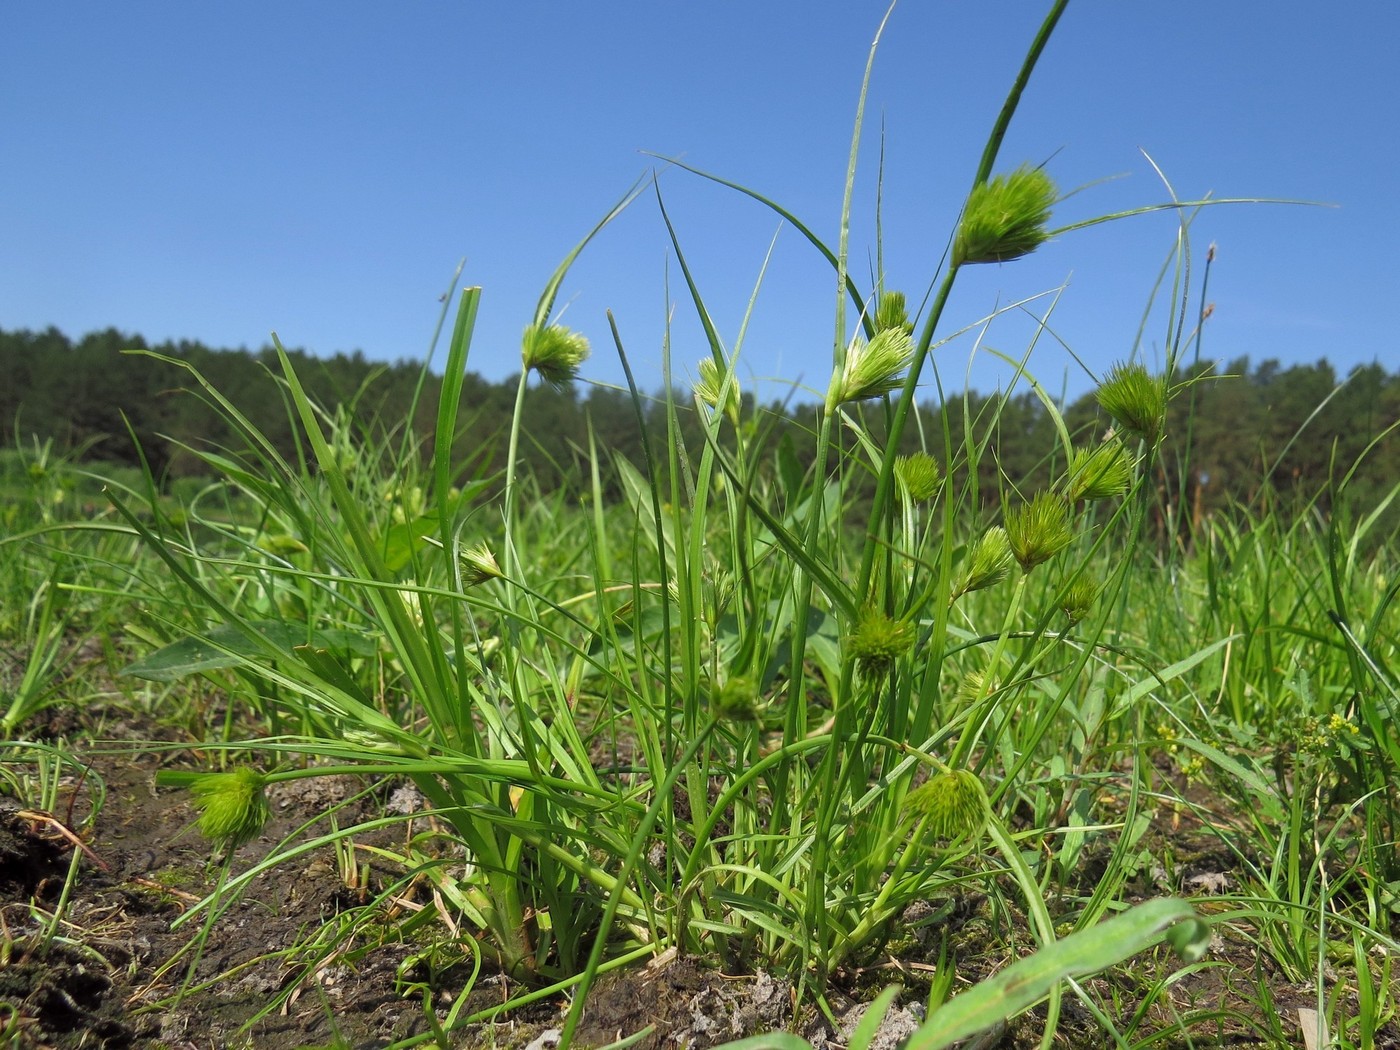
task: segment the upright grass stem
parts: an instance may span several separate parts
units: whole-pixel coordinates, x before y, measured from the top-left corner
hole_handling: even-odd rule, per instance
[[[892,508],[895,462],[898,457],[902,435],[915,404],[920,375],[961,266],[954,259],[943,277],[918,341],[887,432],[866,541],[861,555],[856,594],[875,594],[874,567]],[[820,778],[828,785],[818,801],[807,913],[816,935],[818,954],[825,954],[829,929],[824,919],[830,838],[836,814],[859,748],[835,748],[824,758]],[[1056,0],[1032,43],[1018,75],[992,129],[973,180],[974,188],[988,180],[1009,124],[1035,66],[1069,0]],[[824,469],[826,450],[831,442],[832,396],[829,392],[817,452],[818,469]],[[794,642],[793,680],[800,683],[805,614],[799,611],[799,629]],[[849,702],[837,709],[835,740],[844,741],[849,715]],[[838,319],[844,309],[844,249],[838,256]],[[853,666],[848,660],[841,673],[840,696],[851,697]],[[843,231],[849,219],[851,175],[842,218]],[[809,525],[809,553],[815,546],[816,520]],[[833,373],[833,390],[842,371],[838,366]],[[790,704],[800,696],[796,687],[790,693]],[[825,473],[813,474],[820,486]],[[819,971],[824,973],[824,960],[818,959]]]

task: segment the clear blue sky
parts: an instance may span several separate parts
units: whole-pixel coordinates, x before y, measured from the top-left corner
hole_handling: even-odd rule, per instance
[[[519,336],[553,267],[652,162],[641,150],[673,155],[777,198],[834,245],[857,90],[884,2],[347,2],[133,3],[10,1],[0,13],[0,327],[85,331],[112,326],[155,342],[189,337],[214,347],[265,346],[270,333],[319,355],[359,349],[373,359],[422,358],[456,261],[485,294],[469,367],[497,380],[518,371]],[[1145,149],[1183,196],[1307,198],[1339,208],[1221,207],[1202,213],[1191,232],[1199,263],[1209,242],[1218,242],[1204,355],[1303,362],[1400,364],[1391,311],[1400,298],[1400,94],[1393,77],[1400,4],[1349,1],[1327,6],[1280,0],[1075,0],[1060,24],[1011,129],[998,167],[1044,162],[1064,191],[1115,175],[1062,203],[1055,224],[1166,199]],[[894,12],[875,64],[852,230],[852,267],[868,286],[881,121],[885,126],[884,243],[887,282],[917,301],[928,286],[991,123],[1049,0],[972,4],[906,0]],[[833,339],[834,275],[794,231],[748,199],[674,169],[660,176],[661,191],[724,339],[732,344],[770,241],[778,240],[744,345],[742,375],[825,384]],[[945,334],[1014,301],[1068,284],[1051,320],[1057,336],[1096,372],[1127,354],[1177,222],[1167,213],[1068,235],[1021,262],[966,272],[945,316]],[[564,321],[594,341],[585,378],[620,381],[604,311],[613,310],[641,384],[659,386],[667,306],[676,305],[672,342],[676,376],[687,379],[704,350],[653,195],[645,195],[588,248],[563,288]],[[944,382],[992,390],[1006,374],[966,336],[937,351]],[[1050,387],[1083,391],[1090,382],[1062,345],[1042,340],[1030,367]],[[1020,355],[1032,326],[1010,315],[993,324],[982,345]],[[1161,362],[1162,314],[1147,329],[1148,362]]]

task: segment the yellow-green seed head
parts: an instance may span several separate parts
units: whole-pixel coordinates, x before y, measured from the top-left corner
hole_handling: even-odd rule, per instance
[[[898,291],[887,291],[880,296],[874,320],[875,331],[899,330],[911,335],[913,325],[909,322],[905,294]]]
[[[1111,437],[1095,448],[1074,450],[1070,466],[1067,497],[1071,503],[1107,499],[1122,495],[1131,483],[1135,456],[1115,437]]]
[[[492,579],[504,578],[504,574],[490,549],[483,542],[461,552],[463,572],[462,582],[466,586],[475,586]]]
[[[535,370],[545,382],[563,387],[576,378],[579,367],[589,357],[590,347],[586,337],[560,325],[548,325],[530,324],[525,330],[522,340],[522,360],[525,370]]]
[[[965,672],[958,683],[957,696],[964,706],[976,703],[996,693],[1001,687],[1001,681],[990,677],[988,671],[982,668],[975,668]]]
[[[992,526],[979,538],[970,551],[967,568],[953,594],[953,598],[997,584],[1009,576],[1014,562],[1014,558],[1006,531],[1002,526]]]
[[[910,455],[897,457],[895,464],[895,475],[901,490],[911,502],[925,502],[932,499],[938,492],[941,481],[941,472],[938,462],[926,452],[917,452]]]
[[[722,410],[732,423],[737,426],[739,418],[740,404],[740,396],[737,382],[730,380],[728,386],[724,389],[724,376],[713,357],[705,357],[698,364],[698,378],[693,388],[693,394],[703,403],[714,409],[720,409],[723,398]]]
[[[715,714],[719,717],[730,721],[743,722],[756,721],[760,707],[760,693],[752,678],[745,676],[735,676],[726,681],[723,687],[711,694],[711,703]]]
[[[1079,623],[1091,612],[1100,592],[1100,585],[1089,576],[1080,575],[1070,586],[1061,598],[1060,608],[1071,626]]]
[[[1099,404],[1125,428],[1140,436],[1150,445],[1154,445],[1163,432],[1166,418],[1167,390],[1165,377],[1152,377],[1143,365],[1136,363],[1114,365],[1096,394]]]
[[[1055,184],[1042,169],[1024,165],[1007,175],[997,176],[975,187],[968,197],[954,247],[954,264],[1003,262],[1021,257],[1033,251],[1047,239],[1046,225],[1057,196]]]
[[[874,606],[866,606],[859,615],[855,629],[848,640],[859,673],[866,682],[877,682],[889,674],[896,660],[912,647],[915,637],[914,627],[906,621],[896,620]]]
[[[212,842],[227,850],[232,850],[258,836],[270,815],[264,792],[265,777],[253,769],[241,767],[228,772],[208,774],[199,778],[190,788],[199,812],[198,825],[202,834]]]
[[[1005,514],[1005,526],[1011,550],[1025,573],[1049,560],[1070,544],[1073,539],[1073,530],[1068,506],[1062,497],[1052,491],[1041,491],[1028,502],[1007,510]]]
[[[902,374],[912,361],[914,348],[910,334],[901,327],[883,329],[867,344],[858,339],[850,344],[845,360],[837,402],[844,403],[878,397],[899,388],[903,380]]]
[[[985,790],[975,773],[966,769],[939,772],[906,796],[902,807],[904,820],[912,825],[924,821],[925,830],[935,837],[945,839],[971,838],[981,833],[987,820],[988,802]]]

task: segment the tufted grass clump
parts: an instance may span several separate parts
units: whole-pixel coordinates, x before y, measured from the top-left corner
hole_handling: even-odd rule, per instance
[[[572,998],[561,1036],[567,1045],[598,973],[676,949],[727,970],[778,972],[820,1005],[833,978],[873,965],[911,904],[982,895],[998,915],[1024,917],[1005,935],[1007,956],[1037,948],[1073,973],[1088,972],[1082,935],[1144,891],[1144,836],[1167,726],[1219,701],[1245,708],[1256,694],[1218,686],[1231,674],[1223,649],[1237,643],[1257,672],[1269,659],[1221,601],[1195,620],[1172,606],[1200,596],[1168,588],[1180,551],[1158,539],[1174,373],[1188,335],[1168,310],[1165,374],[1118,365],[1098,388],[1099,416],[1074,422],[1044,397],[1053,426],[1038,464],[1003,460],[994,438],[1010,396],[977,418],[963,398],[964,427],[930,425],[918,401],[941,389],[932,348],[950,326],[942,316],[964,265],[1012,262],[1046,245],[1057,192],[1048,172],[1026,165],[992,176],[1007,127],[994,124],[965,199],[945,202],[954,247],[916,313],[877,267],[862,288],[849,263],[863,92],[836,245],[794,224],[836,277],[829,372],[803,427],[790,427],[739,392],[744,340],[725,341],[657,183],[662,223],[702,333],[691,397],[667,389],[653,408],[631,377],[629,319],[609,318],[613,349],[624,364],[643,453],[633,461],[607,448],[599,429],[572,450],[581,468],[564,491],[545,497],[522,463],[521,442],[554,440],[528,412],[529,390],[577,380],[591,350],[587,338],[560,325],[553,304],[576,256],[638,195],[630,190],[550,275],[523,337],[517,396],[499,467],[459,453],[471,431],[461,395],[483,288],[459,292],[429,446],[420,447],[399,419],[360,428],[308,396],[288,355],[276,344],[288,419],[303,455],[289,460],[198,370],[172,360],[240,435],[236,447],[191,450],[219,480],[175,516],[148,492],[114,491],[114,507],[185,604],[130,672],[158,680],[210,677],[253,712],[256,732],[215,742],[221,759],[255,761],[193,781],[202,830],[229,847],[255,843],[267,781],[353,771],[414,785],[424,811],[380,814],[361,826],[401,832],[380,858],[403,872],[347,929],[416,942],[473,977],[448,1003],[430,989],[424,1007],[444,1032],[499,1013],[468,1006],[478,974],[494,969],[534,994]],[[1377,790],[1385,781],[1381,723],[1337,709],[1376,745],[1350,771]],[[1244,768],[1214,743],[1180,733],[1172,745],[1221,771]],[[1063,5],[1058,3],[1032,44],[1005,109],[1009,119]],[[288,841],[227,884],[232,893],[301,847]],[[1062,986],[1056,976],[1043,992],[1047,1028],[1055,1029]],[[406,885],[434,903],[404,918],[396,895]],[[1327,904],[1299,874],[1295,915]],[[1222,542],[1241,564],[1258,554],[1241,535]],[[1146,622],[1179,633],[1170,647],[1143,636]],[[1363,647],[1331,667],[1365,675]],[[1013,381],[1044,393],[1030,375],[1029,350]],[[1346,691],[1339,671],[1324,694],[1337,705]],[[309,974],[338,951],[332,944],[308,963]],[[1100,878],[1080,879],[1091,850]],[[357,829],[322,829],[331,842]]]

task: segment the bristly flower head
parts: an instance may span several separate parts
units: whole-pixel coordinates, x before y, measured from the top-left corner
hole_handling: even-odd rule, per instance
[[[695,397],[713,409],[720,409],[723,394],[723,411],[733,425],[738,426],[740,407],[740,396],[738,384],[731,378],[726,389],[722,390],[724,376],[713,357],[705,357],[700,360],[698,367],[699,374],[692,391]]]
[[[906,796],[902,806],[904,821],[913,824],[923,821],[927,832],[937,838],[950,839],[970,838],[979,834],[985,826],[989,806],[985,790],[975,773],[966,768],[939,772]]]
[[[844,403],[878,397],[899,388],[903,380],[902,373],[912,363],[914,347],[911,335],[902,327],[892,327],[881,331],[867,344],[858,339],[852,341],[848,349],[843,369],[837,403]]]
[[[1014,558],[1006,531],[1002,526],[992,526],[982,535],[971,549],[968,556],[968,566],[953,594],[954,599],[971,592],[995,585],[1006,579],[1011,571]]]
[[[971,705],[991,696],[1003,688],[999,678],[992,677],[988,669],[979,667],[970,669],[963,674],[959,681],[956,694],[959,701],[965,705]]]
[[[969,195],[955,242],[953,264],[1003,262],[1021,257],[1033,251],[1047,239],[1046,225],[1057,196],[1056,185],[1042,169],[1023,165],[1009,174],[997,176],[975,187]]]
[[[757,720],[760,706],[760,693],[752,678],[745,676],[735,676],[726,681],[723,687],[711,693],[710,702],[716,716],[733,722],[751,722]]]
[[[497,579],[505,577],[494,555],[485,543],[480,543],[462,551],[461,558],[463,569],[462,582],[464,586],[475,586],[492,579]]]
[[[1124,427],[1142,437],[1149,446],[1155,445],[1164,430],[1166,414],[1167,390],[1165,377],[1152,377],[1141,363],[1129,363],[1114,366],[1096,393],[1098,403]]]
[[[270,815],[263,789],[266,780],[263,775],[248,767],[240,767],[231,771],[201,776],[190,788],[199,811],[198,826],[204,836],[228,852],[258,836]]]
[[[560,325],[548,325],[530,324],[525,330],[522,340],[522,360],[525,370],[535,370],[545,382],[563,387],[576,378],[579,367],[589,357],[590,347],[586,337]]]
[[[1112,498],[1123,494],[1131,483],[1134,457],[1117,437],[1110,437],[1095,448],[1074,450],[1069,471],[1067,498],[1071,503]]]
[[[866,682],[876,682],[884,678],[893,668],[896,659],[912,647],[915,635],[912,625],[906,621],[896,620],[874,606],[867,606],[861,610],[854,631],[848,639],[860,675]]]
[[[1069,587],[1063,595],[1060,602],[1060,608],[1071,626],[1078,624],[1091,612],[1100,592],[1100,585],[1092,578],[1086,575],[1080,575]]]
[[[1028,572],[1056,555],[1071,543],[1074,535],[1068,506],[1060,495],[1050,491],[1041,491],[1031,501],[1008,509],[1004,516],[1006,532],[1012,552],[1024,571]]]
[[[937,493],[941,482],[941,472],[938,462],[928,453],[920,451],[906,456],[901,456],[896,459],[894,467],[896,479],[908,499],[914,502],[925,502],[932,499]]]
[[[874,329],[878,332],[894,329],[901,330],[907,334],[912,334],[913,327],[909,320],[904,292],[892,291],[885,291],[880,297],[874,319]]]

